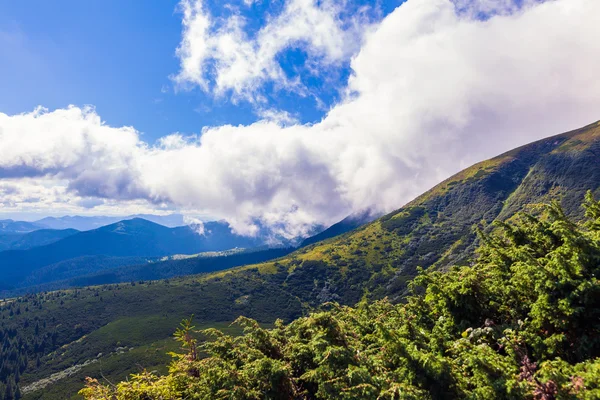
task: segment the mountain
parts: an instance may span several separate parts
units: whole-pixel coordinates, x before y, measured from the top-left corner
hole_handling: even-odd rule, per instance
[[[0,233],[26,233],[34,231],[40,229],[44,228],[46,226],[33,222],[19,221],[15,221],[11,219],[7,219],[3,220],[0,220]]]
[[[333,225],[319,233],[305,239],[301,242],[300,247],[304,247],[324,240],[332,238],[353,230],[376,219],[378,215],[370,210],[365,210],[365,211],[353,214],[345,218],[341,221]]]
[[[72,229],[57,230],[47,229],[42,229],[22,234],[17,234],[13,233],[9,234],[0,234],[0,250],[26,250],[31,248],[50,244],[62,239],[73,235],[79,232],[79,231]]]
[[[475,237],[473,226],[483,221],[506,220],[519,211],[527,209],[528,204],[558,200],[569,216],[577,218],[582,216],[581,202],[587,189],[600,195],[600,123],[594,123],[578,130],[547,138],[513,150],[464,170],[441,183],[403,207],[351,233],[301,249],[282,265],[289,268],[293,265],[309,265],[306,276],[320,276],[319,282],[311,290],[312,296],[302,296],[312,304],[318,304],[324,298],[350,304],[357,302],[367,289],[373,297],[391,296],[397,298],[405,293],[406,283],[416,275],[418,266],[444,269],[451,265],[468,264],[474,255]],[[294,275],[303,274],[303,269],[295,268]]]
[[[84,286],[82,285],[76,285],[74,281],[84,276],[115,268],[135,265],[138,266],[146,266],[152,261],[156,260],[156,258],[136,256],[124,257],[120,257],[101,255],[87,255],[69,259],[45,266],[38,269],[29,274],[21,284],[20,289],[15,293],[27,293],[68,288],[75,286]],[[95,280],[89,278],[88,285],[95,284]],[[58,284],[55,282],[64,282],[64,284]],[[9,296],[12,297],[14,294],[10,292]],[[103,283],[115,283],[115,281]]]
[[[198,226],[168,228],[137,217],[88,231],[80,232],[72,229],[62,230],[43,229],[25,234],[0,234],[0,250],[32,250],[28,252],[0,252],[0,262],[13,272],[0,275],[0,294],[6,296],[43,290],[53,290],[88,284],[115,283],[131,280],[161,279],[173,276],[213,271],[256,262],[261,262],[285,255],[292,251],[291,242],[283,242],[283,246],[269,250],[264,242],[271,238],[266,231],[258,237],[252,238],[234,235],[226,222],[205,222],[202,227],[202,234],[197,234]],[[347,218],[321,234],[318,238],[329,237],[357,226],[369,217],[370,213],[360,213]],[[147,264],[158,261],[158,257],[180,254],[193,255],[192,260],[182,261],[176,258],[152,265]],[[252,248],[241,255],[221,254],[227,249]],[[45,246],[76,234],[75,238],[50,246]],[[205,252],[218,252],[209,255]]]
[[[113,224],[120,221],[125,220],[140,218],[168,227],[176,227],[186,225],[181,214],[160,215],[142,214],[126,216],[75,216],[53,217],[47,217],[34,222],[37,225],[51,229],[76,229],[82,231],[92,230],[107,225]]]
[[[474,260],[476,243],[473,226],[485,221],[484,230],[489,230],[490,221],[511,219],[520,210],[537,211],[526,206],[532,203],[558,201],[568,215],[577,220],[583,215],[580,205],[587,189],[600,198],[600,123],[594,123],[586,127],[529,144],[468,168],[446,180],[401,208],[355,230],[302,248],[284,257],[270,261],[202,275],[158,281],[138,282],[32,295],[6,302],[1,309],[0,330],[18,333],[20,340],[7,339],[5,351],[33,360],[25,370],[7,366],[8,376],[18,374],[25,398],[59,399],[69,397],[80,389],[84,375],[112,381],[124,379],[139,366],[166,374],[167,350],[173,350],[172,332],[180,320],[194,314],[197,328],[224,327],[242,314],[267,325],[279,318],[290,322],[325,302],[334,301],[351,306],[367,295],[370,300],[387,297],[397,303],[407,294],[407,282],[414,278],[419,267],[445,270],[452,265],[470,265]],[[338,324],[335,319],[317,320],[328,326]],[[430,368],[438,372],[442,367],[432,358]],[[28,348],[17,343],[37,343]],[[428,346],[436,346],[438,342],[426,341]]]
[[[7,250],[11,248],[11,244],[21,238],[23,234],[13,233],[0,233],[0,251],[2,251]]]
[[[100,255],[118,257],[158,257],[176,254],[194,254],[206,251],[218,251],[238,247],[255,247],[262,244],[259,239],[244,237],[232,234],[227,224],[217,222],[205,224],[205,235],[200,235],[188,226],[170,228],[139,218],[119,222],[96,229],[75,234],[50,244],[25,250],[11,250],[0,252],[0,290],[10,289],[18,286],[29,274],[42,267],[62,261],[83,256],[95,256]]]
[[[220,252],[207,252],[189,256],[165,257],[161,259],[138,257],[83,256],[63,261],[40,268],[29,275],[18,288],[3,295],[10,297],[31,293],[88,286],[128,282],[165,279],[195,274],[206,273],[244,265],[259,263],[285,256],[294,250],[293,248],[274,248],[258,250],[243,250],[239,249]]]

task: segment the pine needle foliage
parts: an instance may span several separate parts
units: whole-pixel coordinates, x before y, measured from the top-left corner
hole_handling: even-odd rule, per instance
[[[158,376],[145,372],[115,386],[106,386],[91,378],[81,393],[87,400],[180,399],[541,399],[600,399],[600,204],[588,194],[585,201],[585,220],[577,222],[569,220],[557,204],[544,205],[536,215],[520,214],[508,223],[499,223],[490,235],[479,231],[481,245],[476,263],[442,272],[433,270],[423,271],[410,285],[411,293],[402,304],[393,304],[385,300],[370,303],[365,299],[354,307],[326,304],[322,309],[286,325],[279,321],[273,329],[263,329],[253,320],[241,317],[235,322],[244,327],[244,336],[232,337],[215,330],[201,331],[213,339],[197,343],[192,337],[192,321],[184,321],[177,335],[187,352],[175,355],[168,375]]]

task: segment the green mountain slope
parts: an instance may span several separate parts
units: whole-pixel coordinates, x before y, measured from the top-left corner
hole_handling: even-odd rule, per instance
[[[496,219],[506,219],[529,204],[559,200],[568,215],[578,218],[583,214],[580,205],[587,190],[591,190],[597,194],[600,190],[600,123],[595,123],[581,129],[548,138],[516,149],[489,160],[477,164],[453,176],[398,210],[349,234],[302,249],[280,263],[291,271],[290,279],[298,280],[299,276],[316,277],[319,281],[310,292],[294,290],[312,305],[325,300],[337,300],[349,305],[359,300],[366,288],[375,297],[398,296],[405,292],[406,282],[416,275],[417,267],[446,267],[450,265],[467,263],[472,256],[475,242],[474,225],[484,221],[489,223]],[[297,269],[298,265],[307,267]]]
[[[241,315],[252,317],[263,323],[270,323],[279,318],[290,321],[323,302],[332,301],[353,305],[368,291],[370,298],[398,298],[406,292],[407,282],[415,276],[418,266],[444,268],[453,264],[466,264],[473,255],[476,240],[471,227],[483,220],[488,222],[509,217],[529,203],[559,199],[568,213],[577,219],[582,215],[579,206],[587,189],[598,194],[600,183],[600,125],[596,123],[584,128],[527,145],[467,169],[443,182],[399,210],[344,235],[308,246],[278,260],[200,276],[194,276],[168,281],[106,286],[36,295],[8,302],[0,308],[0,336],[6,344],[0,357],[11,354],[11,361],[0,374],[0,381],[9,382],[18,375],[23,388],[74,365],[81,368],[41,389],[26,392],[26,398],[51,398],[49,392],[74,393],[86,374],[98,377],[97,363],[119,365],[120,369],[104,373],[110,379],[123,379],[129,371],[137,371],[134,360],[114,350],[124,343],[144,353],[147,367],[162,364],[164,355],[157,355],[153,343],[171,343],[169,338],[176,321],[193,313],[202,326],[230,321]],[[118,326],[131,326],[120,334],[110,335],[102,333],[118,322]]]
[[[558,206],[545,206],[541,216],[521,214],[513,220],[502,224],[490,235],[483,234],[477,262],[473,266],[454,267],[445,272],[430,270],[416,277],[404,302],[394,306],[385,300],[377,302],[362,301],[356,308],[332,306],[286,325],[279,323],[272,329],[263,329],[251,320],[241,317],[237,323],[245,329],[243,337],[232,337],[214,330],[206,331],[212,339],[199,342],[190,335],[196,331],[188,319],[175,335],[184,347],[172,361],[167,375],[142,373],[116,385],[89,379],[82,393],[87,400],[164,398],[181,399],[348,399],[544,399],[599,399],[600,392],[600,262],[600,203],[589,197],[585,201],[586,219],[578,223],[568,219]]]

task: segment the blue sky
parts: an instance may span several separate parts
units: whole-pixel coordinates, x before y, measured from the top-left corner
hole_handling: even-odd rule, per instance
[[[169,77],[177,73],[180,64],[175,52],[182,36],[181,17],[177,1],[63,0],[59,2],[25,0],[0,2],[0,43],[6,50],[0,52],[0,111],[9,114],[27,112],[40,105],[51,110],[71,105],[92,105],[110,126],[133,126],[144,135],[144,140],[151,143],[161,136],[174,132],[187,134],[200,132],[203,126],[249,124],[257,119],[252,105],[244,101],[232,103],[228,97],[218,98],[199,89],[175,91],[173,83]],[[349,72],[347,59],[327,76],[327,81],[322,77],[306,77],[305,84],[317,94],[323,104],[318,104],[313,97],[306,97],[287,92],[266,91],[269,105],[279,110],[287,110],[302,122],[316,122],[339,98],[339,90],[344,88]],[[246,32],[251,36],[263,26],[267,15],[276,15],[283,6],[283,1],[263,1],[246,8],[242,1],[226,3],[213,0],[206,3],[214,18],[230,16],[233,9],[247,18]],[[298,66],[305,62],[306,54],[301,49],[289,48],[277,56],[287,74],[293,75]],[[379,19],[394,9],[399,0],[379,2],[364,1],[364,5],[377,9]]]

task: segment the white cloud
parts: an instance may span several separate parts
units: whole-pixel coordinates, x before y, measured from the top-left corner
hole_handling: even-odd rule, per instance
[[[122,215],[145,214],[168,214],[174,211],[171,205],[151,203],[142,199],[135,200],[111,199],[82,196],[68,189],[68,181],[44,176],[32,178],[0,178],[0,219],[7,218],[33,220],[50,215],[54,216],[75,215]]]
[[[205,236],[206,233],[203,221],[198,218],[194,217],[186,216],[184,218],[184,223],[192,228],[197,234],[201,236]]]
[[[103,123],[93,109],[72,108],[11,116],[0,114],[0,174],[13,182],[20,176],[63,182],[64,193],[74,196],[106,198],[109,203],[97,207],[148,201],[159,207],[169,205],[228,219],[240,232],[251,234],[257,230],[251,222],[259,220],[290,236],[305,232],[311,224],[334,222],[353,211],[371,207],[387,211],[399,207],[449,175],[473,163],[525,143],[589,123],[600,117],[600,82],[596,77],[600,66],[600,27],[594,19],[600,12],[598,0],[558,0],[524,6],[510,15],[498,15],[482,22],[458,11],[448,0],[410,0],[386,17],[365,39],[365,43],[352,62],[353,74],[348,84],[348,98],[333,108],[320,123],[312,125],[285,125],[267,119],[247,126],[224,126],[205,128],[200,136],[187,138],[177,134],[163,138],[156,147],[147,146],[132,127],[113,128]]]
[[[265,82],[273,82],[278,89],[292,90],[307,95],[306,90],[297,77],[288,77],[276,59],[283,50],[290,48],[301,48],[307,52],[311,63],[323,68],[345,61],[360,48],[362,32],[367,28],[365,10],[360,11],[351,18],[340,18],[345,11],[346,2],[306,0],[288,0],[281,13],[271,18],[254,36],[250,37],[245,30],[246,21],[241,15],[234,13],[226,19],[214,19],[201,0],[182,0],[180,4],[183,15],[183,29],[182,40],[176,52],[182,67],[173,80],[181,87],[198,86],[206,91],[213,91],[218,97],[231,93],[234,101],[241,98],[260,103],[265,101],[259,90]]]
[[[279,110],[270,108],[258,108],[256,114],[264,121],[271,121],[283,126],[287,125],[298,124],[299,122],[297,117],[286,111]]]

